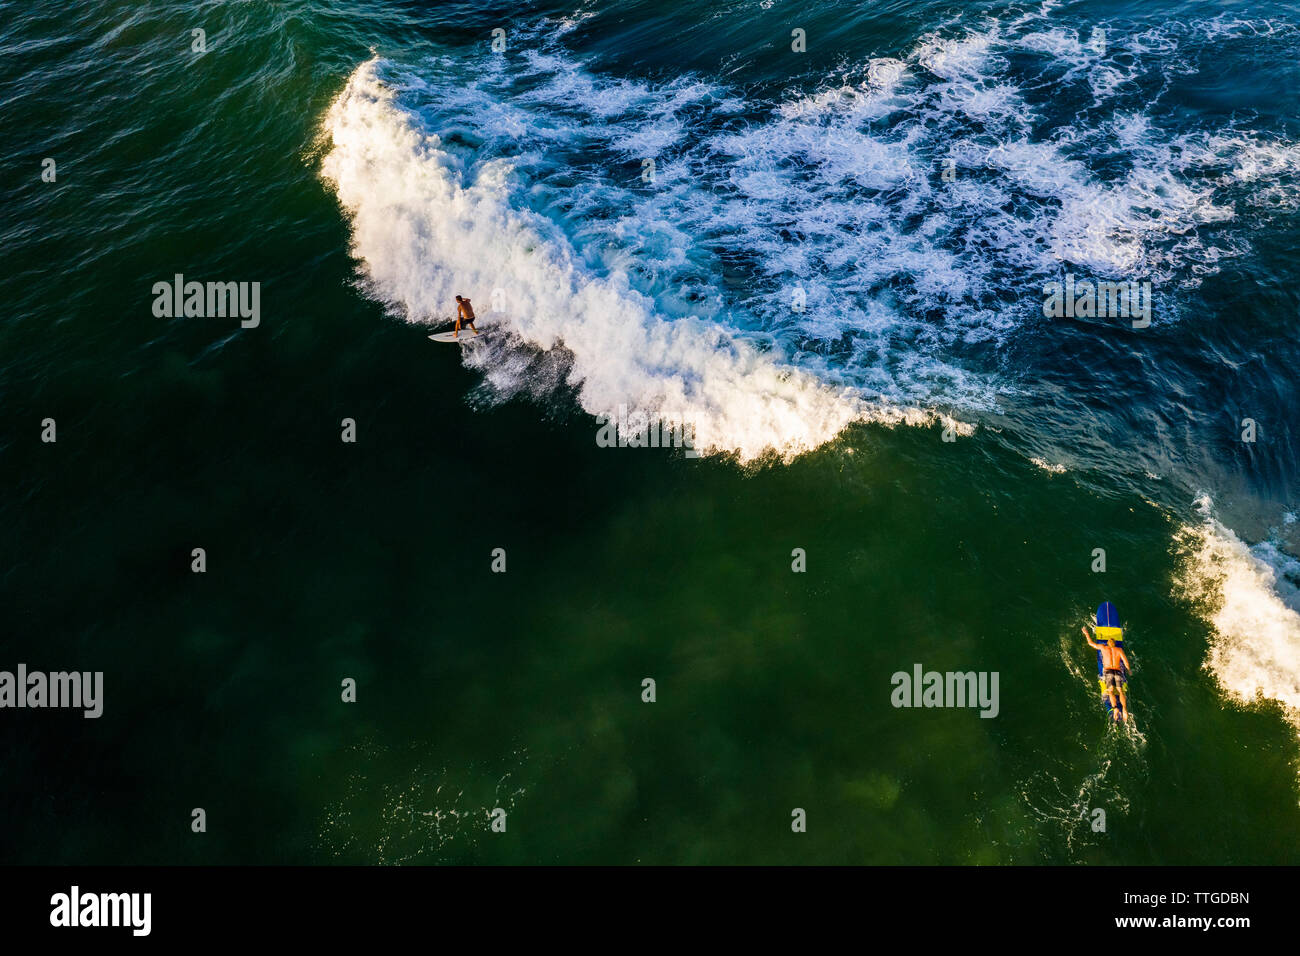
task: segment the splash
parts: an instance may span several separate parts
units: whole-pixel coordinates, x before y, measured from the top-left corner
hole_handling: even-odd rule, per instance
[[[1289,721],[1300,733],[1300,586],[1300,562],[1270,541],[1250,547],[1214,516],[1212,503],[1206,495],[1196,501],[1202,523],[1184,528],[1176,541],[1182,564],[1174,594],[1192,602],[1212,628],[1208,658],[1205,665],[1229,699],[1243,706],[1276,701]]]

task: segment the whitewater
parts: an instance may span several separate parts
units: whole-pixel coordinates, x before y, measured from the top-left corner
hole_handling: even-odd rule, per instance
[[[1290,25],[1225,18],[1121,33],[1104,25],[1070,28],[1029,16],[925,35],[909,49],[864,58],[807,90],[754,99],[719,82],[689,75],[659,82],[604,76],[562,46],[567,25],[532,27],[526,47],[509,58],[486,50],[469,65],[444,56],[400,65],[377,55],[358,66],[324,117],[322,173],[348,217],[364,290],[405,321],[429,325],[446,319],[456,293],[475,298],[483,326],[501,333],[461,355],[499,397],[568,388],[591,416],[631,407],[653,420],[690,422],[697,449],[750,462],[791,459],[827,444],[855,422],[942,427],[948,436],[968,436],[1009,399],[1035,392],[1034,370],[1007,366],[1006,346],[1042,333],[1041,290],[1067,272],[1157,284],[1157,326],[1177,324],[1206,280],[1251,249],[1249,231],[1233,225],[1252,213],[1290,214],[1300,200],[1300,145],[1243,121],[1188,129],[1171,126],[1158,108],[1162,82],[1191,68],[1189,51],[1239,36],[1291,36]],[[1217,518],[1208,492],[1183,517],[1172,546],[1184,557],[1172,592],[1195,605],[1212,630],[1205,666],[1232,705],[1272,701],[1300,732],[1300,565],[1278,541],[1249,546]],[[1032,437],[1034,464],[1053,475],[1078,467],[1082,454],[1070,437],[1046,433],[1022,415],[1012,425]],[[1197,482],[1190,470],[1170,473],[1190,501]],[[1055,98],[1070,104],[1049,122]]]

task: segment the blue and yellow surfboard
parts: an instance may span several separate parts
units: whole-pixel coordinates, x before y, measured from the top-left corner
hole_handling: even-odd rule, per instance
[[[1095,640],[1099,643],[1104,643],[1109,640],[1113,640],[1116,646],[1122,649],[1125,645],[1125,635],[1116,607],[1110,602],[1105,602],[1098,606],[1096,613]],[[1112,706],[1106,690],[1101,650],[1097,650],[1097,664],[1099,683],[1101,690],[1103,707],[1108,717],[1112,716]],[[1128,668],[1121,663],[1122,676],[1121,685],[1127,695]],[[1126,718],[1122,704],[1119,705],[1121,719]]]

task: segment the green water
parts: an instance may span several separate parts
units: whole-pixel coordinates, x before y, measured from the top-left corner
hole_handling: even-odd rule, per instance
[[[858,425],[790,464],[595,446],[596,422],[564,394],[485,403],[478,374],[357,288],[348,222],[320,172],[322,114],[375,42],[389,52],[443,49],[496,17],[469,22],[458,7],[301,2],[204,11],[215,49],[195,63],[186,49],[195,14],[181,3],[111,4],[88,14],[51,4],[3,4],[6,98],[0,129],[23,163],[5,171],[6,318],[0,326],[0,543],[1,667],[104,671],[105,715],[5,710],[0,724],[0,861],[12,863],[982,863],[1194,864],[1294,862],[1300,843],[1300,745],[1277,701],[1246,708],[1226,698],[1204,666],[1211,635],[1204,610],[1178,596],[1180,516],[1115,478],[1045,472],[984,429],[946,443],[941,428]],[[1097,699],[1094,661],[1078,630],[1102,599],[1118,602],[1130,631],[1137,733],[1107,728]],[[262,327],[242,332],[234,321],[153,319],[151,284],[174,274],[262,281]],[[929,669],[998,672],[1001,712],[891,707],[891,675],[919,663]],[[40,156],[60,157],[58,185],[39,182]],[[488,811],[506,809],[506,833],[489,831]],[[189,571],[194,547],[207,550],[206,574]],[[57,420],[57,444],[39,440],[44,418]],[[193,808],[207,811],[207,833],[190,832]],[[807,833],[791,833],[792,809],[807,811]],[[356,420],[357,442],[340,441],[342,419]],[[1093,548],[1107,550],[1106,574],[1092,572]],[[341,701],[343,679],[357,681],[356,703]],[[791,571],[794,548],[806,550],[807,572]],[[1107,811],[1105,833],[1088,825],[1094,808]],[[506,573],[491,572],[495,548],[506,549]],[[656,681],[656,702],[642,702],[643,679]]]

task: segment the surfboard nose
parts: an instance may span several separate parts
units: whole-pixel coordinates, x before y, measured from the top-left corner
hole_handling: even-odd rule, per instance
[[[1110,627],[1121,627],[1118,613],[1113,603],[1109,602],[1104,602],[1098,606],[1096,613],[1096,623],[1099,626]]]

